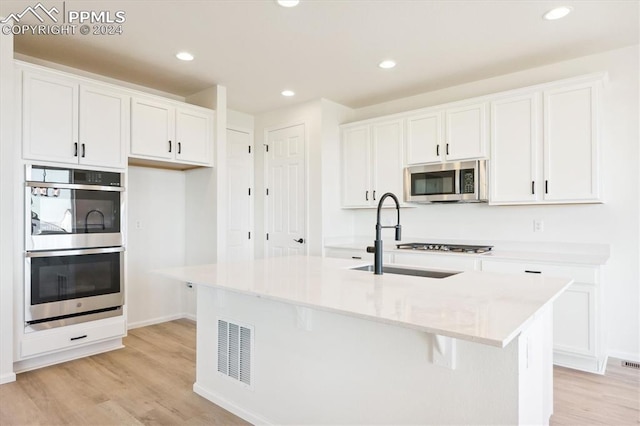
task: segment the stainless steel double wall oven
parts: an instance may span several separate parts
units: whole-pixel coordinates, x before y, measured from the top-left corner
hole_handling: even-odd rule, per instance
[[[124,252],[122,226],[124,222],[124,194],[123,177],[122,173],[31,165],[26,167],[25,202],[25,330],[31,331],[120,315],[124,304]]]

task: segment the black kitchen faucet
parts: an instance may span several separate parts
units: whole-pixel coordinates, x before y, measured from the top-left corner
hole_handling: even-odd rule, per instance
[[[394,194],[389,192],[384,194],[380,199],[377,210],[376,237],[373,248],[372,246],[367,247],[367,252],[374,253],[374,274],[379,275],[383,274],[383,243],[381,237],[381,230],[384,228],[395,228],[395,240],[400,242],[401,238],[400,211],[400,207],[398,199]],[[395,201],[397,213],[397,224],[394,226],[381,226],[381,209],[384,202],[387,197],[391,197]]]

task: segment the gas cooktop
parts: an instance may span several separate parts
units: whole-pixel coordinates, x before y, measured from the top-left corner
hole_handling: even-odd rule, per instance
[[[399,249],[431,251],[454,252],[463,253],[473,253],[478,254],[487,252],[491,250],[493,246],[465,245],[433,243],[405,243],[403,244],[398,244],[395,246]]]

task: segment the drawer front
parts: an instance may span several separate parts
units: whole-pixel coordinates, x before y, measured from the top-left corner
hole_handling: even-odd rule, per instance
[[[373,253],[367,253],[365,249],[360,250],[348,249],[331,249],[329,248],[325,250],[325,256],[335,258],[354,259],[358,259],[369,260],[373,261]]]
[[[567,277],[571,278],[576,282],[591,284],[596,284],[598,281],[598,267],[565,266],[553,265],[541,263],[527,262],[512,262],[489,260],[482,260],[482,271],[490,272],[509,273],[540,273],[545,275],[561,277]]]
[[[395,252],[393,255],[395,264],[423,267],[436,269],[456,271],[472,271],[478,269],[478,260],[473,258],[463,257],[465,255],[449,255],[445,256],[441,255],[423,254],[408,254]]]
[[[120,318],[104,320],[109,322],[98,321],[81,324],[38,332],[34,332],[24,337],[21,343],[21,357],[25,358],[37,355],[64,350],[108,339],[121,337],[125,336],[125,322],[123,317],[118,317]]]

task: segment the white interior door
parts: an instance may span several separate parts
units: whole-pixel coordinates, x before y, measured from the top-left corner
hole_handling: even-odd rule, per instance
[[[254,237],[252,230],[252,198],[255,194],[253,188],[253,169],[252,136],[249,132],[227,129],[227,168],[228,174],[227,183],[228,187],[227,194],[227,260],[232,261],[248,260],[253,258],[253,246],[252,242]]]
[[[267,257],[295,255],[306,255],[306,183],[305,160],[305,127],[301,124],[268,132],[267,139],[268,152],[266,153],[267,161],[267,194],[266,198],[267,212],[267,241],[265,253]]]

